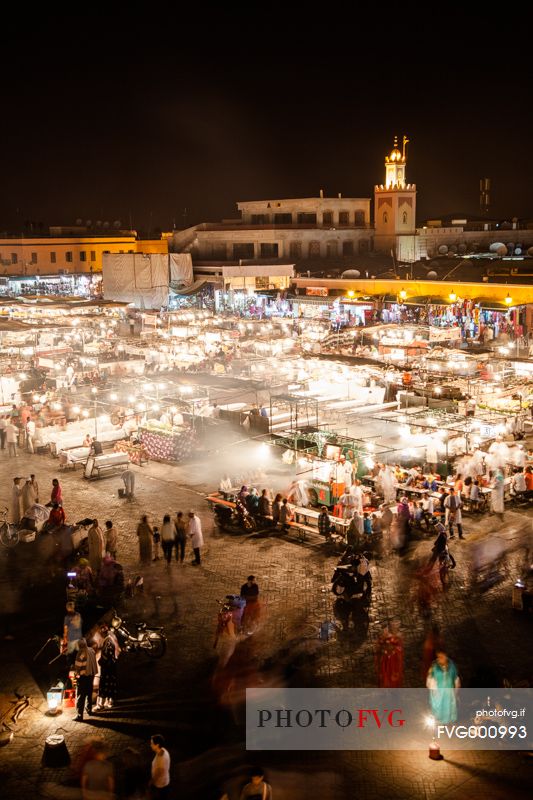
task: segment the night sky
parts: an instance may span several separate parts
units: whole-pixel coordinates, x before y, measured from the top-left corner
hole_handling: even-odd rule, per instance
[[[213,12],[205,5],[197,15],[172,7],[140,3],[120,6],[120,14],[89,3],[84,14],[50,5],[3,22],[1,49],[2,189],[0,196],[0,230],[18,231],[26,219],[49,224],[71,224],[78,218],[123,221],[145,231],[236,216],[237,200],[318,195],[320,187],[329,195],[371,196],[374,183],[383,181],[383,160],[395,133],[410,135],[408,179],[418,184],[418,218],[460,211],[479,213],[478,178],[488,175],[493,181],[492,217],[533,216],[531,133],[533,105],[527,17],[471,19],[428,5],[423,17],[404,18],[401,7],[389,13],[383,4],[376,18],[358,17],[358,4],[347,18],[342,6],[324,5],[320,14],[307,11],[288,18],[283,5],[260,6],[267,15],[258,20],[256,4]]]

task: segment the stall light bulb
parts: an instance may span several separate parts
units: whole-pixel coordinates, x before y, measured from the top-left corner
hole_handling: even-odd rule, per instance
[[[89,416],[89,411],[85,409],[82,412],[82,416],[86,418]]]
[[[96,395],[98,391],[99,390],[95,387],[92,387],[91,389],[91,393],[94,395]]]
[[[172,406],[171,408],[170,406],[170,411],[173,415],[174,414],[177,412],[177,408],[176,406]]]
[[[158,388],[162,390],[166,389],[166,383],[159,383],[158,386]]]
[[[102,415],[100,415],[99,420],[103,423],[109,422],[110,417],[108,415],[104,414]]]
[[[132,403],[135,402],[136,398],[135,395],[129,395],[128,397],[128,401]]]
[[[72,409],[73,413],[77,415],[80,414],[80,407],[78,406],[73,406]]]
[[[151,408],[153,411],[157,411],[160,410],[160,405],[156,403],[152,404]]]
[[[149,391],[153,389],[153,385],[149,383],[145,383],[144,385],[143,383],[143,388],[145,391]]]
[[[111,393],[110,395],[110,399],[115,402],[116,401],[118,400],[118,395],[115,393]]]
[[[140,403],[137,405],[137,409],[142,412],[146,410],[146,404],[144,403]]]
[[[39,395],[35,394],[33,396],[33,402],[35,403],[39,402],[40,398]]]
[[[266,443],[262,443],[259,447],[258,451],[258,455],[261,460],[263,460],[268,457],[270,453],[270,449],[268,445]]]

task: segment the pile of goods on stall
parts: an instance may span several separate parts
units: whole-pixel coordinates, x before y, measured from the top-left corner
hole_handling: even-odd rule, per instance
[[[123,440],[116,443],[114,447],[114,452],[124,452],[128,454],[130,462],[134,464],[139,465],[149,460],[149,455],[143,444],[135,444],[125,440]]]
[[[183,460],[191,453],[195,439],[195,432],[190,429],[176,428],[156,422],[152,421],[140,427],[141,444],[151,460],[157,460],[178,462]]]

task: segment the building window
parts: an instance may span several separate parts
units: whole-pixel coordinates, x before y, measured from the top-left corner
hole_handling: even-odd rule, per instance
[[[50,262],[53,264],[57,263],[56,262],[56,252],[52,251],[50,253]]]
[[[302,258],[302,243],[299,241],[291,241],[289,247],[289,255],[291,259],[297,260]]]
[[[133,250],[128,250],[128,254],[134,254],[135,251]]]
[[[242,243],[240,244],[233,244],[233,257],[235,260],[248,259],[254,259],[254,243]]]
[[[263,225],[268,224],[270,220],[269,215],[263,214],[251,214],[251,224],[256,225]]]
[[[267,276],[259,276],[255,278],[255,288],[259,290],[267,290],[269,287],[269,277]]]
[[[317,217],[316,213],[300,212],[302,213],[298,213],[297,220],[298,218],[298,224],[315,225],[317,221]]]
[[[338,252],[338,245],[337,241],[329,241],[326,245],[326,254],[327,258],[333,258],[337,256]]]
[[[16,253],[12,253],[11,256],[11,263],[14,264],[18,264],[18,254]]]
[[[82,262],[86,262],[87,259],[87,255],[86,251],[80,251],[80,261]]]
[[[91,262],[95,262],[96,260],[96,251],[91,251],[90,254],[90,258]]]
[[[386,211],[384,211],[382,217],[383,223],[386,224],[388,223],[388,215]]]
[[[73,259],[73,256],[72,251],[67,251],[66,254],[66,262],[68,263],[72,263]]]
[[[359,241],[359,253],[367,253],[369,250],[369,244],[368,240],[364,239],[363,239]]]
[[[323,224],[325,225],[329,225],[329,226],[333,225],[333,212],[331,211],[324,211],[323,214]]]
[[[349,224],[349,212],[345,211],[341,211],[340,213],[339,211],[339,225],[345,225],[345,226]]]
[[[292,213],[276,213],[274,216],[274,224],[279,225],[287,224],[292,225]]]
[[[408,224],[407,223],[407,212],[403,212],[402,219],[404,225]]]
[[[365,218],[364,213],[363,211],[356,211],[355,214],[355,225],[359,227],[360,227],[364,226],[365,222]]]
[[[354,242],[352,241],[344,241],[342,247],[342,252],[343,256],[353,256],[354,254]]]
[[[32,252],[31,255],[31,264],[36,264],[38,259],[37,253],[36,252]]]
[[[278,243],[261,243],[260,250],[261,258],[278,258]]]
[[[314,258],[320,257],[320,242],[318,241],[311,241],[309,244],[309,257],[311,258],[316,257]]]

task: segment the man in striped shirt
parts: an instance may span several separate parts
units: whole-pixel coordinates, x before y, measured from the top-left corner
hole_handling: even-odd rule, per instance
[[[92,647],[88,646],[87,641],[82,637],[78,643],[78,650],[75,665],[75,671],[77,675],[77,694],[76,701],[77,715],[73,721],[83,721],[83,716],[86,704],[88,714],[92,714],[93,681],[97,673],[97,664],[95,652]]]

